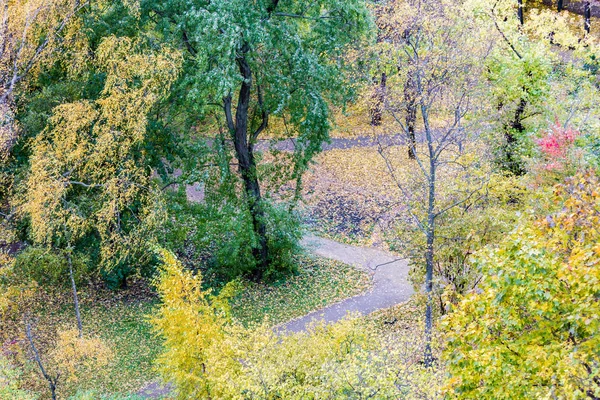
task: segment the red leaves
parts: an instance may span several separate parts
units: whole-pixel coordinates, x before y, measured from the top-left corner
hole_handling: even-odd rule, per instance
[[[540,151],[548,161],[544,169],[552,170],[562,169],[564,162],[569,150],[577,137],[582,133],[570,127],[561,125],[558,120],[558,118],[556,118],[555,122],[545,136],[544,136],[536,141]]]

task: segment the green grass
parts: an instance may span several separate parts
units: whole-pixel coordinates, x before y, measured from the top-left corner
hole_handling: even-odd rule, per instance
[[[319,258],[304,257],[300,258],[298,274],[281,282],[269,285],[244,282],[244,289],[231,303],[233,316],[244,324],[261,323],[265,317],[272,326],[290,320],[326,306],[342,299],[356,295],[366,290],[370,286],[369,275],[352,267],[336,261]]]
[[[137,282],[129,289],[117,292],[88,290],[80,293],[84,334],[100,336],[115,354],[112,363],[94,374],[79,380],[76,384],[60,387],[61,398],[67,398],[76,393],[94,393],[91,398],[99,398],[103,395],[128,395],[137,393],[144,385],[157,379],[157,375],[153,369],[153,362],[161,351],[161,340],[155,336],[147,319],[158,302],[157,296],[150,291],[146,282]],[[244,324],[260,322],[265,318],[273,325],[295,318],[347,297],[358,294],[369,287],[370,281],[367,274],[341,263],[324,259],[301,256],[299,260],[298,273],[279,282],[271,284],[257,284],[246,281],[242,282],[243,290],[231,303],[233,317]],[[74,326],[74,312],[69,292],[65,290],[64,294],[47,303],[38,313],[46,326]],[[35,391],[45,389],[42,381]],[[32,365],[35,375],[40,375],[36,367]]]
[[[156,377],[153,367],[153,361],[161,350],[161,341],[153,334],[151,326],[146,319],[158,301],[145,298],[131,301],[122,301],[107,305],[94,305],[83,310],[82,317],[91,330],[108,342],[115,354],[115,358],[112,364],[103,373],[93,377],[80,386],[80,389],[100,389],[107,393],[135,393],[146,383]]]

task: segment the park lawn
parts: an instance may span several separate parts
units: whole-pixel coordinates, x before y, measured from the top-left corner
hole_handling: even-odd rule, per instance
[[[153,362],[161,351],[161,339],[154,334],[148,318],[160,301],[146,281],[137,281],[130,288],[116,292],[101,290],[89,295],[84,289],[80,292],[84,334],[100,336],[115,353],[111,363],[100,371],[75,383],[61,388],[61,397],[66,398],[76,392],[93,392],[97,397],[104,394],[119,395],[135,394],[148,383],[159,379],[153,368]],[[281,281],[269,284],[257,284],[242,280],[240,294],[231,300],[233,318],[245,324],[261,322],[265,319],[272,325],[287,321],[351,296],[358,294],[368,289],[370,282],[368,274],[336,261],[306,256],[300,256],[297,274]],[[66,291],[58,301],[49,306],[40,320],[60,326],[74,326],[74,316],[70,295]],[[38,382],[37,389],[44,388],[43,382]]]

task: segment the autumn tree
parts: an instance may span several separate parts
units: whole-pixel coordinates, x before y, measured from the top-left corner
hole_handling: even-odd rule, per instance
[[[364,2],[357,0],[321,0],[307,3],[273,0],[237,1],[177,1],[145,2],[143,6],[151,19],[158,19],[178,45],[187,51],[184,77],[189,107],[197,111],[198,119],[209,110],[216,110],[230,140],[231,140],[256,243],[254,250],[257,267],[253,277],[260,280],[273,259],[269,249],[268,226],[255,146],[274,118],[284,122],[286,128],[277,132],[279,136],[295,137],[294,164],[294,177],[298,182],[312,157],[321,149],[321,144],[328,139],[330,127],[330,104],[343,101],[344,50],[365,32],[370,23]]]
[[[410,216],[411,222],[425,239],[421,251],[413,260],[416,265],[424,265],[427,299],[425,333],[426,338],[425,363],[431,366],[432,358],[430,346],[433,322],[432,311],[434,276],[434,267],[436,263],[437,224],[450,210],[471,200],[483,186],[487,178],[483,163],[473,158],[472,154],[478,142],[478,127],[468,120],[482,110],[480,78],[483,72],[481,67],[489,51],[489,44],[471,41],[470,37],[481,34],[473,18],[454,2],[409,1],[395,4],[393,18],[397,21],[404,21],[403,31],[407,29],[411,32],[398,40],[390,53],[389,62],[402,68],[396,79],[389,81],[386,109],[410,142],[413,131],[405,122],[406,102],[415,103],[423,131],[416,145],[411,145],[414,167],[408,179],[399,172],[396,147],[380,145],[379,151],[386,163],[388,171],[398,188],[402,202]],[[415,92],[407,98],[406,93],[406,79],[415,81],[409,84]],[[417,239],[403,236],[403,240],[414,241]]]
[[[451,396],[459,398],[527,399],[543,397],[595,399],[600,397],[600,311],[598,307],[600,247],[597,228],[600,216],[597,175],[591,172],[575,176],[556,188],[553,198],[557,211],[534,221],[525,221],[495,248],[489,248],[478,255],[477,264],[485,275],[477,290],[469,293],[444,323],[447,334],[448,347],[445,354],[451,376],[449,384]]]
[[[125,38],[107,37],[96,51],[97,68],[106,72],[103,91],[98,99],[63,104],[55,108],[48,128],[33,141],[28,176],[21,186],[24,194],[20,211],[29,218],[31,226],[31,240],[37,244],[64,251],[70,265],[74,250],[81,247],[90,236],[99,238],[99,263],[102,271],[109,272],[117,267],[141,265],[145,261],[143,249],[160,217],[160,209],[156,194],[151,183],[151,171],[145,168],[142,148],[147,134],[147,113],[163,97],[178,74],[180,62],[178,53],[165,47],[155,50],[148,49],[142,41]],[[123,284],[127,272],[118,279]]]
[[[266,398],[304,399],[309,398],[408,398],[439,398],[441,373],[425,369],[414,357],[414,352],[420,350],[420,342],[413,337],[403,338],[383,335],[370,323],[358,318],[348,319],[326,326],[313,326],[308,332],[277,334],[268,324],[246,327],[231,317],[227,300],[236,293],[235,283],[229,284],[217,295],[203,289],[202,276],[184,268],[172,253],[160,249],[162,262],[156,281],[161,303],[153,314],[151,322],[156,332],[163,341],[163,350],[157,359],[158,369],[165,381],[172,383],[174,398],[182,399],[225,398],[229,399]]]
[[[40,66],[51,58],[56,49],[60,48],[60,42],[64,40],[75,40],[77,32],[72,25],[79,10],[87,3],[79,0],[57,0],[47,1],[33,0],[17,1],[3,0],[0,4],[0,161],[8,155],[17,137],[17,127],[14,114],[15,110],[14,97],[15,89],[33,73],[39,71]]]
[[[549,120],[554,120],[554,113],[565,119],[585,114],[588,102],[586,98],[594,92],[590,85],[593,79],[585,66],[597,53],[596,46],[591,39],[582,40],[579,34],[571,28],[566,16],[547,9],[532,9],[528,11],[527,22],[522,27],[518,20],[516,1],[500,0],[492,2],[469,0],[465,4],[477,16],[478,24],[489,32],[495,34],[497,43],[488,59],[486,75],[497,110],[498,129],[504,136],[497,138],[498,162],[504,170],[517,175],[523,175],[527,169],[526,161],[528,149],[532,146],[528,136],[538,129],[545,128]],[[570,55],[566,61],[563,56],[565,50]]]

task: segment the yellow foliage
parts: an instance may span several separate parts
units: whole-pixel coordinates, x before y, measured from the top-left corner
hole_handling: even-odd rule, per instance
[[[134,154],[145,138],[148,112],[167,92],[172,82],[176,79],[181,61],[180,52],[164,47],[157,51],[149,51],[133,40],[126,38],[107,37],[100,45],[97,52],[98,67],[106,72],[105,85],[99,100],[83,101],[61,105],[55,108],[47,130],[33,140],[30,172],[24,184],[25,194],[20,211],[31,218],[32,237],[36,243],[48,244],[57,238],[67,236],[66,240],[75,241],[92,228],[97,230],[102,240],[102,259],[105,264],[119,263],[119,250],[135,249],[143,236],[141,223],[132,231],[125,231],[122,215],[130,213],[133,202],[141,204],[141,210],[133,218],[148,225],[154,223],[155,194],[150,186],[150,171],[146,170]],[[87,191],[88,198],[79,197],[80,205],[72,195],[78,190]]]
[[[91,373],[97,373],[111,361],[114,356],[112,351],[100,338],[94,337],[79,337],[79,332],[76,328],[57,331],[57,340],[56,345],[49,355],[56,368],[62,372],[61,376],[65,377],[67,382],[75,382],[81,377]]]
[[[600,261],[597,250],[600,239],[600,196],[597,189],[600,183],[593,173],[579,175],[557,187],[554,199],[561,210],[535,223],[525,223],[510,235],[497,247],[479,254],[478,264],[485,276],[476,291],[466,296],[445,322],[449,340],[446,355],[453,378],[447,383],[452,395],[458,398],[473,399],[587,398],[600,396],[599,376],[600,354],[600,306],[597,297],[600,292]]]
[[[174,384],[179,399],[308,399],[366,398],[383,399],[403,397],[408,399],[439,395],[440,370],[425,370],[420,363],[423,342],[411,335],[380,335],[376,329],[361,319],[347,319],[339,323],[326,326],[318,325],[303,333],[277,334],[265,324],[247,329],[231,320],[221,306],[224,297],[231,294],[232,288],[227,288],[217,297],[201,289],[201,277],[184,270],[173,254],[162,250],[163,265],[156,283],[163,302],[151,319],[157,332],[164,340],[164,351],[157,360],[159,370],[166,381]]]

